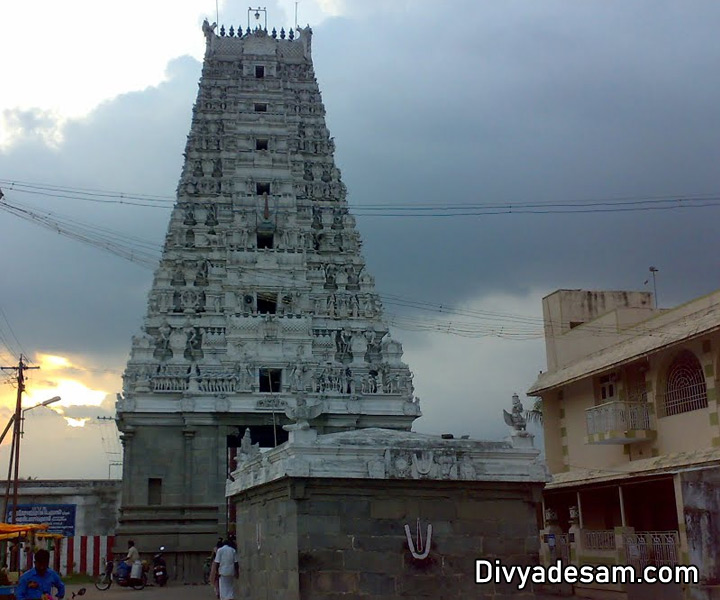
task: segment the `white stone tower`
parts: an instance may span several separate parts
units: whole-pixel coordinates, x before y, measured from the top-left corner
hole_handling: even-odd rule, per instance
[[[178,576],[187,579],[200,572],[203,558],[234,518],[226,509],[224,489],[236,450],[249,427],[252,442],[270,448],[288,439],[282,426],[301,413],[321,434],[371,426],[407,430],[420,413],[400,344],[392,339],[382,318],[382,306],[360,252],[361,241],[347,207],[345,187],[333,159],[334,144],[325,123],[324,109],[311,62],[311,28],[279,33],[219,31],[204,23],[207,48],[181,176],[161,262],[155,274],[142,333],[135,337],[116,408],[124,449],[123,493],[119,532],[121,541],[132,536],[143,551],[163,545],[176,554]]]

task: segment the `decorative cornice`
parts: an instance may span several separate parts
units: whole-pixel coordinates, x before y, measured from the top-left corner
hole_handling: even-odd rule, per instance
[[[446,439],[435,436],[385,429],[371,428],[353,431],[317,436],[314,430],[292,431],[290,441],[262,454],[238,452],[238,465],[226,487],[226,496],[232,496],[257,486],[286,477],[297,477],[404,480],[528,482],[544,483],[549,480],[548,472],[529,436],[506,442]]]

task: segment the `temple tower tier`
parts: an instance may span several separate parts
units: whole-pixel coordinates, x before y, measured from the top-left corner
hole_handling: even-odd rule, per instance
[[[361,240],[346,201],[346,189],[334,160],[334,144],[325,123],[325,111],[313,69],[310,28],[270,34],[264,29],[229,36],[205,22],[206,52],[181,175],[160,264],[155,273],[142,330],[134,339],[115,410],[124,448],[123,493],[118,544],[132,536],[141,551],[149,552],[163,544],[173,556],[177,577],[187,580],[200,577],[203,559],[235,520],[223,493],[243,436],[268,449],[287,441],[289,429],[310,425],[322,434],[372,427],[407,430],[420,414],[409,368],[402,360],[402,346],[391,338],[374,284],[360,252]]]

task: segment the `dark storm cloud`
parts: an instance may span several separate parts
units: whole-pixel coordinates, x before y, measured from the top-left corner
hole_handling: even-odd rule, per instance
[[[329,127],[338,140],[338,156],[354,204],[414,202],[436,203],[558,201],[716,192],[720,137],[718,54],[714,25],[720,15],[720,6],[709,3],[686,5],[663,3],[495,3],[455,2],[450,16],[441,20],[434,7],[419,2],[411,15],[388,14],[365,23],[337,19],[317,28],[315,46],[316,70],[328,109]],[[531,286],[641,287],[650,264],[659,266],[664,300],[676,302],[714,288],[713,227],[719,209],[685,211],[574,215],[490,216],[459,219],[359,218],[369,261],[383,289],[414,296],[453,300],[481,292],[524,290]]]
[[[151,271],[94,248],[66,238],[4,213],[0,213],[0,232],[5,263],[5,282],[19,282],[12,292],[6,287],[1,300],[23,345],[30,349],[61,353],[80,353],[111,365],[123,360],[129,349],[130,337],[140,325],[151,280]],[[101,105],[86,119],[71,122],[63,129],[64,141],[58,149],[47,148],[37,137],[30,136],[0,155],[3,178],[76,187],[172,196],[177,183],[200,69],[198,61],[185,57],[169,64],[167,82],[140,92],[128,93]],[[31,205],[129,235],[162,243],[170,212],[166,209],[132,207],[125,205],[103,205],[66,199],[20,194],[5,184],[4,189],[8,200]]]
[[[413,10],[331,19],[314,28],[313,51],[316,71],[351,204],[543,202],[716,192],[720,137],[720,87],[716,33],[720,5],[710,2],[687,4],[654,2],[519,2],[487,3],[467,0],[447,7],[427,2],[409,3]],[[715,227],[717,207],[683,211],[572,215],[513,215],[453,218],[358,218],[365,253],[380,290],[420,299],[457,302],[486,293],[517,293],[561,287],[642,288],[649,264],[659,266],[661,301],[675,303],[716,288]],[[122,363],[142,319],[151,279],[149,271],[1,213],[0,224],[6,283],[1,301],[27,349],[92,354],[101,365]],[[170,64],[167,82],[105,102],[87,118],[67,124],[61,146],[49,149],[33,131],[47,129],[47,114],[24,111],[16,119],[28,136],[0,156],[2,178],[172,196],[176,187],[201,65],[185,57]],[[106,206],[21,195],[6,189],[7,197],[163,243],[169,210]]]

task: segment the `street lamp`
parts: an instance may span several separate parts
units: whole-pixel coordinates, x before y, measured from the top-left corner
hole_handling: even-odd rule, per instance
[[[7,518],[7,509],[9,500],[11,480],[13,484],[13,506],[12,523],[16,522],[17,501],[19,470],[20,442],[22,435],[22,422],[24,419],[24,413],[39,406],[46,406],[61,400],[61,397],[57,396],[43,402],[22,410],[20,414],[20,424],[16,423],[18,413],[16,412],[10,419],[5,429],[0,437],[0,444],[13,424],[15,425],[14,430],[18,434],[17,439],[13,439],[13,443],[11,449],[10,458],[3,510],[2,519],[5,522]],[[13,479],[12,472],[13,462],[15,467]]]
[[[24,409],[22,411],[20,429],[21,438],[24,432],[23,429],[23,421],[25,420],[25,416],[24,416],[26,412],[38,407],[43,406],[47,406],[53,403],[60,401],[62,397],[56,396],[40,403]],[[2,438],[0,436],[0,443],[2,442]]]
[[[22,415],[29,410],[31,410],[39,406],[47,406],[51,404],[61,400],[61,397],[57,396],[38,404],[28,408],[22,410]],[[4,430],[0,436],[0,445],[2,442],[12,426],[15,420],[15,413],[10,418]],[[21,416],[21,419],[24,420],[24,416]]]

